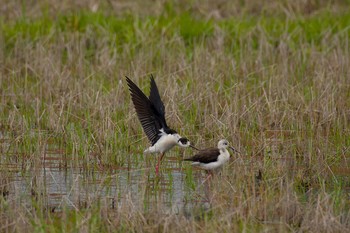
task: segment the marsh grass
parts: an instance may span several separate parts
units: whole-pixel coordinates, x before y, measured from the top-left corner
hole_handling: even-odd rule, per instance
[[[92,1],[77,1],[73,4],[59,4],[54,1],[37,2],[30,5],[22,1],[19,9],[15,1],[1,4],[10,10],[1,12],[0,55],[0,138],[1,142],[0,181],[0,230],[6,232],[88,231],[165,232],[309,231],[314,232],[349,232],[349,151],[350,67],[349,30],[350,20],[345,1],[322,1],[310,3],[303,1],[284,1],[256,3],[252,1],[221,3],[215,1],[197,2],[143,2],[99,3]],[[241,151],[211,184],[209,196],[203,196],[203,175],[186,163],[177,162],[184,156],[190,156],[193,152],[189,150],[174,149],[163,162],[162,175],[159,181],[153,177],[155,158],[141,155],[148,143],[135,114],[124,78],[126,74],[147,93],[150,73],[154,75],[166,107],[168,123],[200,147],[215,146],[220,138],[226,138]],[[54,151],[59,158],[55,164],[60,170],[70,171],[77,168],[81,173],[70,193],[78,205],[63,201],[59,209],[48,205],[47,185],[40,170]],[[190,207],[171,212],[172,201],[177,191],[174,174],[180,174],[184,183],[184,200]],[[100,184],[99,190],[111,188],[122,179],[125,186],[116,186],[117,196],[101,195],[98,190],[91,194],[84,181]],[[13,172],[27,178],[30,189],[13,192]],[[136,194],[130,191],[134,180],[138,181]],[[82,193],[87,196],[80,201]]]

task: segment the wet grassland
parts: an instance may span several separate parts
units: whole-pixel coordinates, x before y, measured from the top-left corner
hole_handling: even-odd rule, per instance
[[[0,231],[9,232],[92,232],[96,231],[145,232],[256,232],[267,231],[348,232],[350,227],[350,47],[350,15],[341,1],[330,4],[310,5],[310,11],[303,11],[298,2],[281,1],[279,5],[272,5],[265,10],[256,10],[254,3],[240,5],[244,11],[229,5],[223,8],[210,1],[202,5],[194,1],[191,6],[158,2],[150,11],[136,5],[105,5],[89,7],[77,6],[55,12],[50,6],[51,1],[46,4],[22,5],[19,13],[0,15]],[[126,74],[148,94],[150,73],[154,75],[166,108],[167,122],[199,147],[215,146],[220,138],[225,138],[240,151],[211,182],[209,192],[203,172],[180,160],[195,153],[190,149],[174,149],[166,154],[162,164],[160,177],[155,177],[154,168],[157,157],[141,153],[149,144],[136,117],[124,77]]]

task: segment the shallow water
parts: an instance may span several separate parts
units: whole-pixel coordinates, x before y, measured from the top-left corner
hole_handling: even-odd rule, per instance
[[[128,169],[124,167],[113,169],[104,169],[97,166],[86,169],[81,166],[77,166],[77,161],[66,161],[63,156],[55,151],[51,151],[46,153],[37,164],[26,159],[19,161],[12,159],[4,161],[0,164],[1,189],[4,197],[7,201],[12,202],[30,207],[35,200],[43,204],[43,208],[53,212],[61,211],[65,207],[77,209],[86,208],[97,202],[111,209],[116,208],[121,205],[126,201],[130,201],[147,211],[152,209],[161,207],[173,212],[185,211],[199,203],[204,206],[208,206],[208,201],[206,198],[205,187],[202,183],[206,175],[199,170],[194,170],[192,182],[195,182],[196,189],[191,185],[187,184],[185,172],[180,169],[176,158],[166,157],[163,162],[160,176],[156,178],[152,164],[140,169],[136,168],[132,169]]]
[[[47,149],[42,157],[35,159],[25,155],[7,154],[0,159],[0,188],[3,198],[10,202],[30,208],[40,203],[41,207],[52,212],[59,212],[65,208],[77,209],[88,208],[97,203],[111,209],[119,208],[125,203],[130,203],[145,211],[150,211],[155,208],[162,208],[173,213],[191,213],[192,209],[196,207],[207,209],[210,205],[207,183],[203,183],[205,179],[205,173],[197,169],[192,168],[192,174],[188,174],[176,157],[172,157],[176,153],[170,153],[163,159],[160,177],[155,176],[154,165],[156,158],[149,158],[136,165],[132,161],[124,166],[112,168],[90,162],[87,168],[86,161],[79,161],[72,159],[67,159],[64,155],[63,150],[57,149]],[[344,183],[344,190],[350,194],[350,180],[349,159],[340,167],[332,167],[325,171]],[[242,164],[249,166],[260,161],[241,160]],[[288,163],[287,158],[279,157],[281,163]]]

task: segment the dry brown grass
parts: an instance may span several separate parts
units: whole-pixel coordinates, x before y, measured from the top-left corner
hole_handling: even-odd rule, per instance
[[[240,1],[236,0],[232,1],[226,1],[222,0],[216,1],[205,1],[195,0],[190,2],[185,0],[175,1],[155,0],[157,1],[145,1],[137,0],[133,1],[123,0],[118,1],[112,0],[101,1],[91,0],[83,0],[58,2],[53,0],[37,1],[26,1],[26,2],[15,0],[16,1],[1,0],[1,5],[0,12],[3,17],[7,19],[13,19],[25,15],[32,18],[42,16],[43,12],[47,13],[51,16],[55,16],[58,14],[84,9],[93,11],[102,10],[114,15],[122,15],[126,13],[131,13],[139,16],[152,15],[160,15],[169,9],[179,14],[185,10],[193,11],[197,15],[219,19],[235,16],[237,17],[251,15],[259,15],[263,14],[272,15],[285,15],[289,17],[294,17],[300,15],[311,15],[324,10],[338,13],[347,11],[348,3],[346,0],[330,0],[308,1],[299,0],[293,1],[288,0],[268,1],[258,1],[250,0]]]

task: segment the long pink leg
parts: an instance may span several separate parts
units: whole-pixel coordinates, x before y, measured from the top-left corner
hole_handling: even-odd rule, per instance
[[[156,174],[158,177],[159,173],[159,169],[161,161],[163,158],[165,153],[160,153],[162,154],[158,157],[158,161],[156,167]]]
[[[207,179],[210,180],[212,179],[213,175],[213,171],[209,170],[208,172],[208,176]]]

